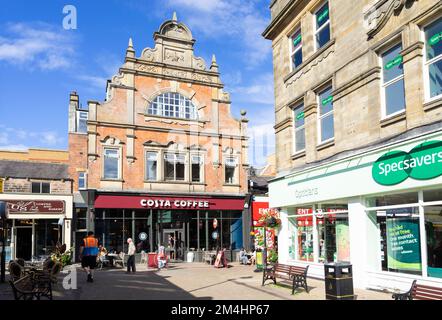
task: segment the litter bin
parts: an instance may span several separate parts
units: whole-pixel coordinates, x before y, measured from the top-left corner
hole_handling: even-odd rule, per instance
[[[190,251],[187,253],[187,262],[190,263],[194,261],[194,252]]]
[[[354,300],[354,294],[352,276],[352,265],[348,263],[342,263],[328,263],[324,265],[325,271],[325,283],[326,299],[331,300]]]

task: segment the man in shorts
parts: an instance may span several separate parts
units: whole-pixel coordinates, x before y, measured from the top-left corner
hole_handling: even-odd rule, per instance
[[[86,271],[87,275],[87,282],[93,282],[93,271],[96,265],[98,252],[98,240],[94,237],[94,233],[91,231],[89,231],[87,237],[83,239],[83,244],[80,248],[80,252],[79,254],[81,261],[82,267]]]

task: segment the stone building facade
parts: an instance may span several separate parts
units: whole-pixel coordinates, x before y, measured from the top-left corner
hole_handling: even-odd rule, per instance
[[[72,194],[72,182],[69,177],[66,151],[33,149],[28,151],[0,151],[0,201],[5,202],[6,214],[6,223],[0,229],[6,228],[6,261],[17,258],[28,260],[43,258],[52,252],[58,242],[66,244],[69,249],[71,244],[73,199]]]
[[[210,235],[217,230],[220,238],[214,239],[228,249],[236,247],[232,239],[230,224],[241,218],[244,196],[247,191],[248,146],[246,134],[248,121],[243,110],[241,119],[235,119],[231,113],[230,95],[224,91],[215,55],[209,66],[204,60],[193,53],[195,41],[189,28],[177,20],[175,14],[172,19],[164,22],[153,36],[155,44],[154,48],[145,48],[137,58],[131,38],[126,52],[125,61],[118,73],[107,84],[105,102],[89,101],[87,110],[81,110],[77,93],[73,92],[70,97],[69,112],[69,133],[70,173],[74,180],[74,188],[78,213],[87,221],[79,224],[79,230],[95,230],[105,245],[114,247],[119,251],[124,249],[124,238],[130,236],[142,242],[145,250],[154,251],[159,243],[167,245],[169,235],[179,240],[179,249],[170,244],[170,250],[176,258],[179,250],[182,259],[183,252],[207,250],[216,247]],[[127,232],[117,228],[118,239],[107,239],[108,230],[115,228],[107,224],[106,216],[114,212],[134,222]],[[174,205],[174,201],[197,201],[196,205]],[[214,229],[210,226],[215,217],[224,224]],[[135,226],[136,216],[146,220]],[[82,201],[86,209],[80,209]],[[143,240],[137,239],[141,233]],[[93,210],[95,219],[90,215]]]
[[[273,0],[270,5],[272,19],[262,36],[272,41],[274,66],[275,96],[276,165],[279,176],[270,183],[270,205],[281,209],[284,224],[280,235],[280,260],[292,263],[312,263],[311,275],[323,278],[322,263],[333,261],[351,261],[354,267],[356,286],[396,289],[408,287],[412,278],[435,283],[440,283],[440,253],[435,253],[442,236],[435,207],[426,206],[426,201],[441,201],[438,194],[442,181],[438,175],[421,176],[415,168],[421,165],[429,171],[437,172],[439,164],[434,160],[408,167],[411,162],[401,160],[398,153],[382,158],[387,153],[397,150],[412,157],[427,152],[436,156],[442,120],[442,2],[435,0],[422,1],[402,0],[353,1],[350,6],[346,1],[295,1]],[[393,249],[391,225],[398,222],[399,217],[407,217],[419,244],[415,248],[398,253]],[[393,181],[383,169],[387,161],[396,162],[392,166],[394,174],[401,174],[405,179]],[[404,205],[402,214],[398,213],[397,205]],[[415,255],[410,259],[405,251]],[[427,239],[433,244],[426,248]]]

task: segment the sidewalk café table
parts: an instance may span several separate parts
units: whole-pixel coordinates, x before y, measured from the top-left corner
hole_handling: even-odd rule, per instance
[[[114,265],[114,259],[118,258],[120,256],[116,253],[108,253],[106,256],[108,257],[110,264],[111,267],[115,266]]]
[[[158,254],[154,252],[152,252],[147,254],[148,256],[148,268],[158,268]]]

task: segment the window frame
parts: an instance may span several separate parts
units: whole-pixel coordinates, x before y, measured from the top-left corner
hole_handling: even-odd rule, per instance
[[[305,133],[305,109],[304,102],[302,101],[298,103],[293,107],[292,106],[293,118],[294,118],[293,123],[293,154],[299,153],[305,151],[306,138]],[[304,148],[299,150],[296,149],[296,138],[297,132],[303,130],[304,128]],[[304,123],[302,126],[298,127],[296,127],[296,119],[295,110],[299,108],[301,108],[303,109],[302,113],[304,113]]]
[[[317,7],[319,8],[314,11],[313,17],[313,21],[314,39],[314,52],[315,52],[326,46],[326,44],[330,42],[332,37],[331,38],[332,32],[331,24],[330,11],[330,2],[329,0],[325,0]],[[328,11],[329,9],[328,16],[328,21],[318,28],[317,27],[317,18],[316,18],[319,11],[323,8],[326,3],[328,4]],[[318,33],[324,29],[327,25],[329,26],[330,34],[329,39],[323,46],[319,47],[318,48],[317,37]]]
[[[103,180],[121,180],[121,148],[117,147],[110,147],[106,146],[104,147],[103,148],[103,165],[102,174]],[[105,172],[105,166],[106,150],[113,150],[117,151],[117,156],[118,154],[117,161],[117,167],[118,169],[117,174],[117,178],[112,178],[106,177]]]
[[[238,173],[237,166],[238,168],[238,158],[234,156],[228,155],[230,156],[225,156],[224,159],[223,163],[224,165],[224,184],[229,185],[236,185],[238,181],[237,175]],[[229,166],[234,168],[233,179],[232,177],[232,182],[228,182],[227,179],[226,171],[228,166],[227,165],[227,160],[232,160],[236,163],[235,164],[234,166]]]
[[[79,133],[87,134],[87,127],[88,115],[88,111],[82,110],[77,110],[77,121],[76,126],[77,124],[77,128],[76,132]],[[86,127],[86,131],[84,132],[79,130],[80,126],[80,122],[81,120],[85,120]],[[81,115],[86,115],[86,119],[81,119]]]
[[[51,182],[43,181],[31,181],[31,193],[34,194],[51,194]],[[45,193],[41,192],[43,191],[43,184],[48,184],[49,188],[49,192]],[[39,192],[33,192],[33,184],[39,184]]]
[[[301,57],[302,57],[300,66],[303,63],[302,48],[302,30],[301,26],[299,26],[294,30],[296,31],[292,32],[288,39],[289,41],[290,64],[290,72],[291,72],[297,69],[299,66],[294,66],[293,58],[295,54],[299,51],[301,51]],[[294,49],[293,46],[293,37],[299,32],[301,39],[300,43],[298,47]]]
[[[425,35],[425,29],[432,24],[439,20],[442,20],[442,16],[438,16],[427,23],[421,27],[421,36],[424,43],[424,57],[423,61],[424,81],[424,103],[429,103],[437,100],[442,99],[442,93],[436,96],[431,97],[430,86],[430,80],[429,67],[433,64],[442,60],[442,52],[440,55],[433,58],[427,61],[427,54],[428,44]]]
[[[165,92],[156,96],[151,103],[147,106],[146,115],[149,116],[156,116],[179,119],[194,121],[198,120],[199,117],[198,110],[194,103],[188,98],[182,94],[177,92]],[[178,101],[178,104],[175,104],[176,100]]]
[[[78,173],[78,190],[83,190],[87,189],[87,173],[85,171],[81,171],[79,172]],[[82,187],[80,187],[80,180],[83,179],[84,181],[84,186]],[[83,175],[83,178],[81,178],[81,175]]]
[[[381,65],[381,82],[380,80],[381,88],[381,120],[388,119],[402,113],[406,110],[405,87],[405,83],[404,70],[401,75],[386,82],[384,82],[384,71],[385,67],[383,61],[383,56],[386,52],[399,45],[401,46],[401,52],[403,49],[403,45],[401,40],[397,39],[397,41],[395,41],[384,48],[382,50],[378,55],[379,62]],[[390,86],[397,83],[402,80],[404,83],[404,108],[387,115],[386,89]]]
[[[190,162],[189,160],[190,168],[190,181],[193,183],[204,183],[204,166],[205,162],[204,155],[200,153],[191,153],[190,156]],[[194,181],[193,178],[193,161],[194,157],[199,157],[199,181]]]
[[[332,96],[332,110],[322,115],[320,109],[322,105],[322,101],[320,101],[320,96],[323,92],[328,90],[330,88],[332,93],[333,89],[333,85],[334,84],[330,83],[328,84],[320,87],[316,92],[316,96],[318,107],[319,109],[317,113],[318,115],[318,123],[317,127],[318,133],[318,145],[320,145],[333,141],[335,137],[334,115],[333,96],[329,95]],[[322,140],[322,119],[327,117],[331,115],[333,119],[333,135],[332,137],[325,140]]]
[[[160,151],[154,150],[146,149],[145,152],[145,164],[144,169],[145,171],[144,176],[144,180],[150,182],[159,181],[160,179],[159,168],[160,170],[159,159]],[[155,160],[156,162],[156,179],[150,179],[148,175],[148,154],[150,153],[157,155]]]
[[[164,181],[169,182],[185,182],[187,181],[186,176],[186,171],[187,173],[186,166],[186,153],[180,152],[171,151],[167,151],[163,153],[163,170],[164,176],[163,174]],[[169,155],[174,155],[174,163],[173,161],[174,167],[174,177],[173,179],[169,179],[166,174],[166,157]],[[176,166],[178,162],[177,159],[178,154],[179,155],[184,156],[184,164],[183,162],[184,168],[184,174],[183,179],[178,180],[176,177],[177,175],[177,171]]]

